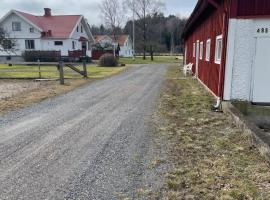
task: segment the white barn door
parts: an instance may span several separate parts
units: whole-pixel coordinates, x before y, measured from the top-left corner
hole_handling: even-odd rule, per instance
[[[255,103],[270,103],[270,38],[257,38],[256,51],[253,73],[253,100],[251,100]]]

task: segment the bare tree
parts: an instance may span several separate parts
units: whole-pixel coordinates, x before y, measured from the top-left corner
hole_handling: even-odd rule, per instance
[[[15,52],[16,40],[9,37],[9,35],[4,29],[0,27],[0,51],[11,52]]]
[[[103,0],[100,5],[100,9],[106,25],[111,29],[115,40],[116,40],[117,33],[119,30],[123,21],[123,17],[124,17],[123,13],[122,6],[119,0]]]
[[[152,17],[155,13],[158,13],[162,11],[164,7],[164,3],[160,0],[126,0],[126,4],[132,12],[134,12],[138,19],[142,22],[143,36],[143,58],[145,61],[146,57],[146,53],[147,35],[147,19],[148,17]]]

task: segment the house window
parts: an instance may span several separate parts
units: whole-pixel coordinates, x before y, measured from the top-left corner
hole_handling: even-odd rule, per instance
[[[3,45],[2,45],[4,49],[4,50],[8,50],[12,49],[12,41],[8,39],[4,39],[6,40],[3,40]]]
[[[75,45],[76,45],[75,41],[72,41],[72,49],[75,49]]]
[[[33,40],[25,40],[25,47],[26,49],[31,50],[35,49],[35,41]]]
[[[205,55],[206,53],[205,57],[206,61],[210,61],[210,57],[211,45],[211,39],[208,39],[206,42],[206,51]]]
[[[12,30],[15,31],[21,31],[21,22],[12,22]]]
[[[83,33],[83,26],[81,26],[81,33]]]
[[[197,44],[193,43],[193,57],[197,56],[196,55],[196,45]]]
[[[215,62],[216,64],[220,64],[221,63],[222,51],[222,35],[220,35],[216,37],[216,41],[215,56]]]
[[[79,32],[79,26],[77,26],[77,32]]]
[[[200,42],[200,60],[204,59],[203,58],[203,42]]]
[[[56,41],[54,42],[55,46],[63,46],[63,41]]]
[[[30,33],[34,33],[34,28],[32,27],[29,29]]]

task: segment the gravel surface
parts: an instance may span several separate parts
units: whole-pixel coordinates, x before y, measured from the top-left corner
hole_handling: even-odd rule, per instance
[[[151,161],[155,156],[155,131],[152,121],[152,116],[156,102],[166,70],[166,65],[148,65],[134,67],[126,72],[104,80],[96,82],[62,96],[47,100],[34,106],[4,115],[0,119],[0,199],[40,199],[87,199],[110,200],[128,197],[133,200],[138,198],[138,191],[142,188],[149,188],[154,191],[158,191],[163,182],[159,178],[163,167],[150,168]]]
[[[40,83],[32,81],[26,80],[25,81],[21,80],[0,80],[0,100],[2,99],[9,98],[16,95],[20,94],[20,93],[35,89],[37,89],[40,85]]]

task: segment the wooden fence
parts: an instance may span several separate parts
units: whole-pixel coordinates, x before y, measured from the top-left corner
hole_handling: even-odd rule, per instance
[[[82,77],[87,78],[88,76],[86,62],[80,63],[82,64],[76,63],[66,63],[62,61],[58,62],[52,63],[35,62],[19,63],[12,63],[12,65],[7,64],[3,65],[0,65],[0,79],[21,79],[19,78],[26,79],[45,79],[56,78],[60,80],[60,84],[64,84],[64,79],[67,78],[77,78],[78,73]]]

